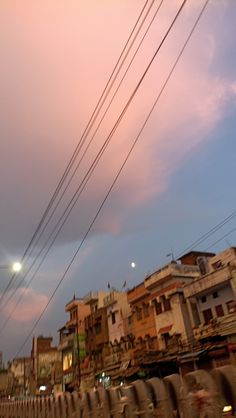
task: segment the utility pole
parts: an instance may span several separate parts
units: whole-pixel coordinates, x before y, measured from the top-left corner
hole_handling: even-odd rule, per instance
[[[26,395],[26,360],[24,356],[24,361],[23,365],[24,371],[23,381],[24,383],[23,382],[24,386],[24,398]]]
[[[77,354],[76,375],[76,379],[78,383],[78,389],[80,389],[81,379],[81,371],[80,354],[80,349],[79,332],[79,326],[78,309],[78,305],[76,308],[76,333],[77,345],[76,343]]]

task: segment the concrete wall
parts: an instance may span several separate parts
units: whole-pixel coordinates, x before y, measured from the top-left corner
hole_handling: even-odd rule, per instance
[[[232,366],[226,366],[215,369],[211,374],[203,370],[198,370],[186,374],[183,379],[177,374],[173,374],[162,379],[155,377],[146,381],[137,380],[128,386],[116,387],[106,389],[102,387],[79,396],[78,393],[66,394],[56,397],[33,398],[29,400],[17,401],[1,401],[0,406],[0,418],[23,418],[27,417],[34,418],[42,417],[49,418],[99,417],[106,418],[113,416],[117,418],[127,417],[132,418],[139,416],[147,418],[171,418],[175,417],[190,418],[206,417],[211,418],[223,418],[223,409],[226,405],[231,407],[231,416],[235,416],[236,408],[236,388],[234,383],[236,378],[236,368]]]

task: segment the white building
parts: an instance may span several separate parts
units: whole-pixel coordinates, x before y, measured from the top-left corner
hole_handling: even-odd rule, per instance
[[[236,333],[235,311],[236,289],[236,248],[232,247],[205,260],[205,266],[202,274],[193,281],[184,287],[184,294],[187,301],[191,323],[194,330],[194,335],[197,340],[201,340],[210,336],[217,335],[230,335]],[[234,319],[232,321],[232,314]]]
[[[131,311],[130,306],[127,300],[127,292],[119,292],[113,289],[103,300],[104,307],[108,308],[107,309],[108,326],[109,340],[112,344],[116,341],[119,342],[121,338],[125,336],[125,325],[127,318],[131,315]]]

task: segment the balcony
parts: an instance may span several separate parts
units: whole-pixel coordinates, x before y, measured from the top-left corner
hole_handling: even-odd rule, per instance
[[[108,366],[116,364],[120,362],[122,357],[121,354],[122,353],[114,353],[109,355],[104,358],[104,365],[105,367]]]
[[[214,287],[220,286],[231,279],[231,272],[230,268],[227,266],[198,278],[191,283],[185,286],[184,291],[185,297],[187,298],[195,296],[209,289],[216,288]]]
[[[65,308],[66,312],[70,312],[73,309],[77,308],[79,304],[83,303],[82,299],[79,299],[75,298],[73,299],[67,303]]]
[[[63,351],[68,348],[73,347],[74,337],[74,333],[72,333],[66,336],[63,336],[63,337],[60,342],[58,346],[58,350],[61,351]]]
[[[235,312],[229,314],[222,317],[212,319],[208,324],[199,326],[199,327],[194,329],[193,331],[194,335],[194,338],[199,341],[200,340],[211,337],[218,336],[227,336],[232,334],[236,334],[236,313]]]

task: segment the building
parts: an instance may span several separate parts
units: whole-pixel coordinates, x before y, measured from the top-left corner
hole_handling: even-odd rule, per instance
[[[29,357],[19,357],[21,358],[16,358],[9,362],[8,367],[8,371],[9,373],[12,377],[12,384],[11,393],[12,395],[21,397],[29,395],[30,374],[31,368],[31,358]]]
[[[150,294],[143,282],[128,291],[128,300],[131,310],[131,315],[128,319],[127,329],[128,333],[127,334],[129,345],[131,362],[125,374],[126,379],[131,378],[132,379],[142,377],[146,377],[149,367],[153,368],[153,362],[155,362],[156,356],[159,350],[158,349],[157,333],[156,328],[154,306],[150,302]]]
[[[61,363],[61,355],[57,348],[57,347],[52,346],[53,337],[46,337],[41,336],[33,338],[31,354],[31,363],[32,365],[30,381],[30,394],[35,395],[44,393],[48,395],[54,392],[54,385],[58,386],[58,382],[54,382],[55,374],[55,370],[59,370]]]
[[[103,298],[103,305],[106,310],[108,329],[109,344],[104,353],[103,367],[98,376],[100,383],[104,383],[105,386],[112,383],[120,383],[123,377],[123,373],[127,368],[130,362],[130,357],[128,339],[126,333],[127,329],[126,325],[131,313],[130,305],[129,305],[126,292],[120,292],[113,289]]]
[[[102,292],[91,292],[84,297],[84,303],[90,306],[90,313],[85,319],[86,350],[87,355],[93,363],[96,372],[103,369],[104,365],[104,359],[109,353],[109,337],[108,326],[107,307],[104,307],[104,298],[108,296],[110,292]]]
[[[212,367],[219,365],[231,363],[235,363],[234,353],[236,350],[236,254],[236,248],[232,247],[204,260],[204,266],[199,277],[184,287],[184,294],[187,301],[188,309],[195,340],[201,346],[208,345],[208,354],[213,360]]]
[[[150,294],[149,290],[145,286],[143,282],[136,286],[132,289],[128,291],[128,301],[130,305],[131,309],[131,316],[129,319],[129,333],[133,335],[133,344],[136,350],[141,350],[143,353],[152,350],[157,350],[158,348],[157,336],[155,318],[154,312],[154,308],[153,304],[150,304]]]
[[[59,331],[59,344],[58,349],[61,353],[63,374],[62,379],[62,390],[71,391],[80,386],[81,382],[81,363],[84,361],[86,353],[85,346],[85,337],[84,318],[90,313],[90,307],[84,303],[82,299],[79,299],[75,297],[66,305],[65,310],[69,315],[69,319]]]
[[[157,345],[159,350],[164,351],[173,352],[177,351],[185,344],[189,343],[193,336],[191,324],[183,291],[184,286],[188,283],[191,283],[194,279],[199,277],[199,268],[197,265],[183,264],[180,259],[180,262],[173,261],[167,265],[153,273],[144,280],[144,285],[146,289],[150,294],[149,298],[151,303],[154,307],[156,332],[157,334]]]
[[[11,389],[12,391],[12,380],[13,380],[8,372],[8,370],[2,369],[0,371],[0,398],[3,398],[7,396],[12,394]]]
[[[104,297],[103,302],[103,306],[107,308],[108,328],[109,340],[111,344],[118,342],[125,336],[126,331],[125,326],[127,322],[127,318],[129,317],[131,313],[130,306],[127,299],[127,292],[119,292],[115,290],[111,290],[108,295]]]

